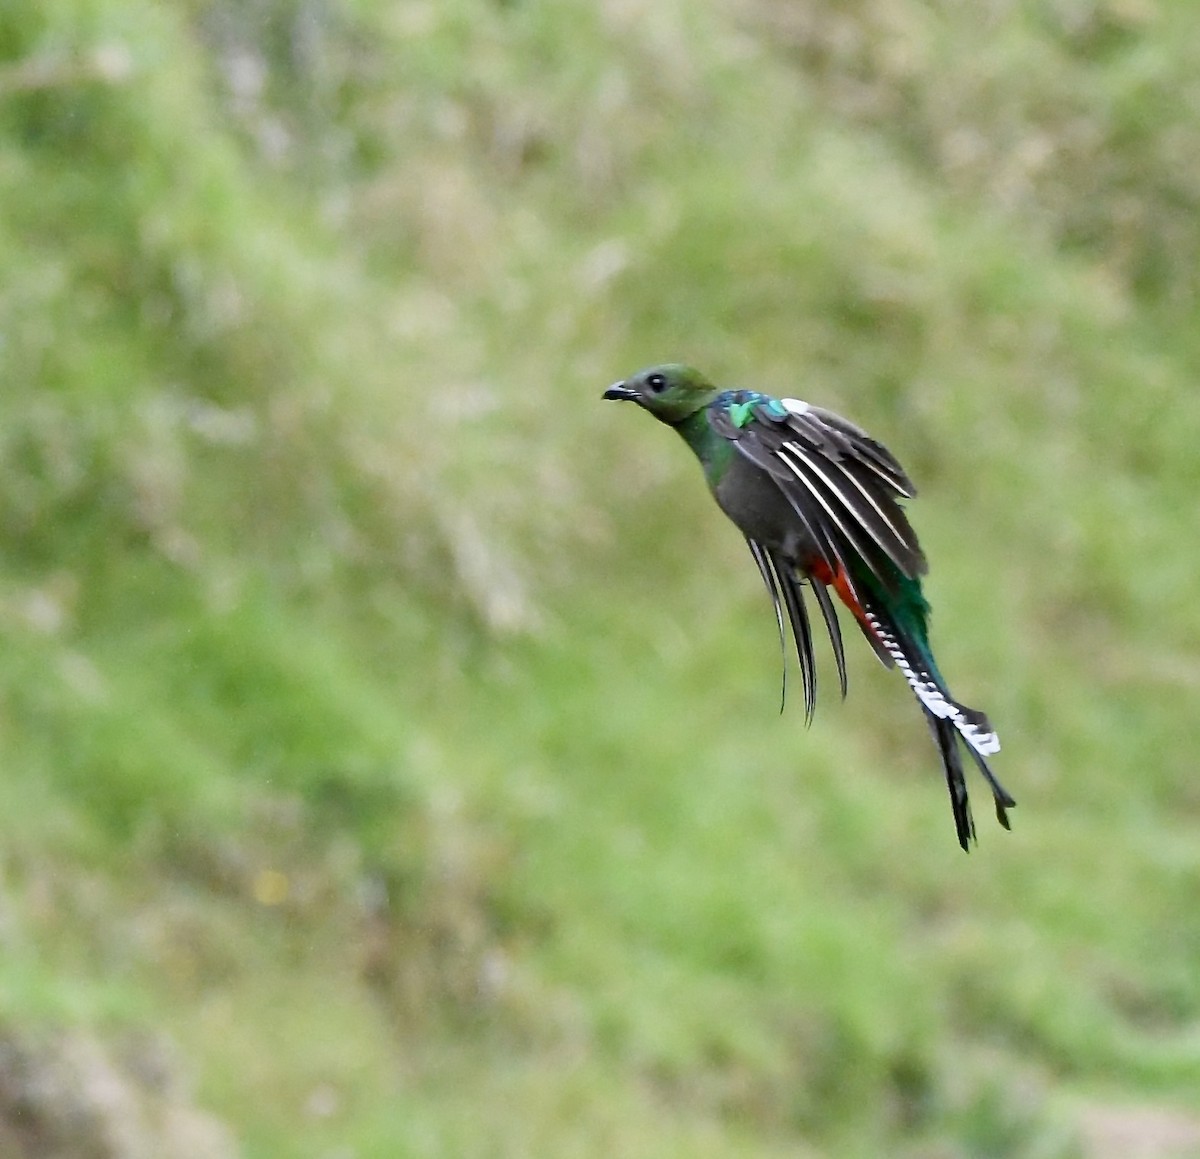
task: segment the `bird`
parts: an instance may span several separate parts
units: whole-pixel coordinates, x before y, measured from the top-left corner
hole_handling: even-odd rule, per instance
[[[816,704],[817,670],[806,593],[811,591],[828,635],[843,699],[847,691],[847,669],[835,595],[886,668],[898,668],[918,702],[941,757],[959,845],[967,852],[976,836],[959,745],[964,746],[992,792],[998,822],[1009,830],[1008,811],[1016,802],[994,775],[986,759],[1000,750],[1000,741],[986,714],[953,698],[935,660],[929,641],[929,606],[920,583],[928,564],[903,505],[917,490],[895,457],[862,429],[836,413],[801,400],[742,389],[721,389],[690,365],[671,363],[649,367],[605,389],[603,399],[633,402],[681,435],[700,463],[714,500],[744,537],[773,605],[784,666],[783,700],[786,696],[788,625],[798,660],[807,722],[812,719]]]

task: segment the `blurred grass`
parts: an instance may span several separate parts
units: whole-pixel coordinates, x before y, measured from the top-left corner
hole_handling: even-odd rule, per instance
[[[1194,601],[1199,153],[1194,67],[1200,20],[1184,7],[1117,0],[1030,5],[684,3],[123,3],[18,1],[0,15],[0,453],[1,1011],[11,1022],[160,1027],[195,1065],[202,1099],[233,1126],[248,1155],[1072,1155],[1092,1103],[1191,1107],[1200,1077],[1195,744],[1200,620]],[[983,822],[978,853],[958,856],[927,741],[902,688],[858,654],[845,707],[828,695],[813,729],[774,714],[774,627],[742,548],[665,432],[597,399],[602,386],[640,364],[687,356],[727,382],[798,394],[849,413],[892,446],[923,487],[914,515],[931,557],[938,652],[965,699],[988,707],[1006,742],[999,769],[1021,803],[1011,836]]]

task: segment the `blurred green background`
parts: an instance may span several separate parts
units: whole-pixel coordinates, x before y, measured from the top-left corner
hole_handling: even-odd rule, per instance
[[[1200,1155],[1200,592],[1196,581],[1200,447],[1200,6],[1141,0],[599,0],[7,0],[0,26],[0,1153],[289,1159],[650,1156],[1165,1157]],[[995,768],[1020,802],[1011,835],[998,830],[976,779],[979,848],[960,854],[930,738],[904,685],[852,639],[850,700],[839,705],[830,666],[813,728],[795,703],[778,717],[775,625],[752,563],[678,440],[634,410],[600,403],[601,390],[639,365],[690,360],[721,382],[803,397],[853,417],[894,450],[923,491],[911,512],[929,554],[937,653],[960,697],[989,711],[1005,744]],[[71,1150],[60,1118],[74,1105],[108,1150]],[[14,1058],[57,1075],[57,1102],[14,1080]],[[122,1092],[105,1120],[97,1075]]]

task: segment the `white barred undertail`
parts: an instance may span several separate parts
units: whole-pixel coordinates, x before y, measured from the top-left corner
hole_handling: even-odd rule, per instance
[[[997,733],[990,728],[984,715],[949,698],[925,666],[918,661],[914,664],[889,627],[871,609],[864,609],[866,618],[900,671],[920,701],[934,716],[951,721],[967,743],[982,756],[993,755],[1001,749]]]

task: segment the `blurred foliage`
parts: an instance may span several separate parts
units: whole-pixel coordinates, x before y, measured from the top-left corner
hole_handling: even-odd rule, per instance
[[[636,1155],[1109,1156],[1132,1123],[1167,1156],[1198,1147],[1200,799],[1193,773],[1200,646],[1193,549],[1199,464],[1200,12],[1147,0],[1017,3],[549,0],[15,0],[0,11],[0,449],[0,1012],[12,1027],[166,1035],[196,1074],[199,1098],[249,1156]],[[656,425],[598,401],[604,385],[642,364],[682,356],[726,382],[801,395],[850,414],[894,448],[923,488],[913,515],[931,557],[938,654],[967,701],[987,706],[1006,744],[998,769],[1021,803],[1011,836],[982,823],[980,849],[962,859],[920,720],[900,683],[855,655],[847,705],[826,701],[812,730],[773,713],[774,629],[754,572],[683,451]]]

